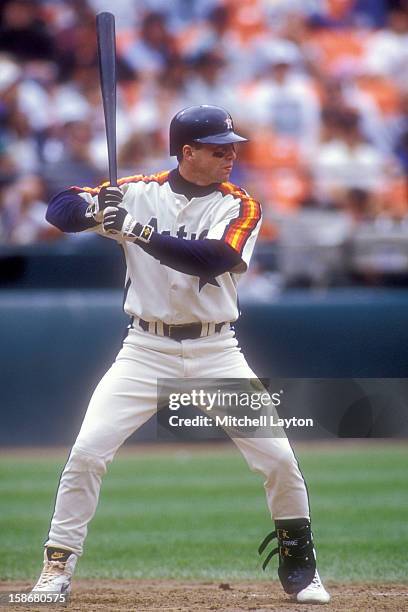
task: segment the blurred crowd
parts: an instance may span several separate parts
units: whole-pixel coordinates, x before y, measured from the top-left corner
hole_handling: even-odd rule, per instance
[[[61,237],[43,218],[48,197],[70,185],[95,185],[107,177],[107,154],[98,78],[95,15],[102,10],[115,12],[117,33],[118,99],[117,127],[120,176],[154,172],[175,166],[175,159],[168,157],[168,125],[172,116],[186,105],[208,103],[223,106],[231,112],[237,129],[250,137],[250,143],[241,146],[232,181],[244,185],[251,194],[262,202],[265,215],[262,237],[265,243],[274,241],[306,213],[336,212],[340,236],[369,221],[381,224],[404,224],[408,211],[408,4],[407,0],[161,0],[2,0],[0,6],[0,244],[24,244]]]

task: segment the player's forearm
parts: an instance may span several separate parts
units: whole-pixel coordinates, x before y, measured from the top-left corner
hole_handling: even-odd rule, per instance
[[[229,271],[240,263],[241,259],[238,253],[225,243],[219,240],[186,240],[154,232],[151,237],[149,243],[137,242],[144,250],[163,264],[186,274],[202,277],[215,277]]]
[[[96,226],[97,224],[94,219],[85,217],[85,215],[88,205],[80,195],[70,190],[67,190],[59,193],[51,199],[48,205],[46,216],[47,221],[62,231],[68,233],[80,232]]]

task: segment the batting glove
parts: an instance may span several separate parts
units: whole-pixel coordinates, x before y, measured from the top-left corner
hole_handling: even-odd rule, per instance
[[[103,230],[106,234],[113,235],[121,235],[125,240],[132,241],[139,240],[143,242],[149,242],[154,229],[151,225],[143,225],[138,222],[128,213],[126,209],[112,206],[110,206],[104,209],[102,222]]]
[[[103,220],[103,212],[108,207],[117,207],[122,203],[123,197],[122,190],[118,187],[106,186],[101,188],[97,197],[88,207],[85,214],[86,218],[93,218],[97,223],[101,223]]]

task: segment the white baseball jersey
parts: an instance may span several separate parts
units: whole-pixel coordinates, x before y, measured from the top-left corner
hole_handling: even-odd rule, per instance
[[[157,232],[189,240],[209,238],[223,240],[238,252],[245,264],[249,264],[261,223],[261,206],[242,189],[228,182],[221,183],[217,189],[208,195],[188,199],[183,195],[173,192],[168,181],[169,171],[151,176],[138,175],[121,179],[117,182],[124,192],[123,206],[139,223],[152,225]],[[124,310],[130,316],[136,316],[148,321],[162,321],[168,324],[184,324],[194,322],[211,322],[218,323],[237,320],[239,314],[237,303],[237,283],[239,274],[227,272],[207,282],[196,276],[182,273],[162,264],[135,244],[113,236],[123,246],[127,267]],[[89,203],[97,197],[100,187],[94,189],[84,188],[80,195]],[[93,230],[106,236],[99,225]]]

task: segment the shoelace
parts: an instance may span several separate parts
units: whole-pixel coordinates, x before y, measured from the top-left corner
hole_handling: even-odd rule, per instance
[[[58,575],[61,573],[57,570],[65,570],[65,563],[56,561],[48,561],[45,567],[42,572],[38,585],[41,586],[46,585],[54,579],[56,575]]]
[[[307,588],[318,589],[320,589],[322,586],[318,576],[315,574],[312,581],[311,582],[308,586]]]

